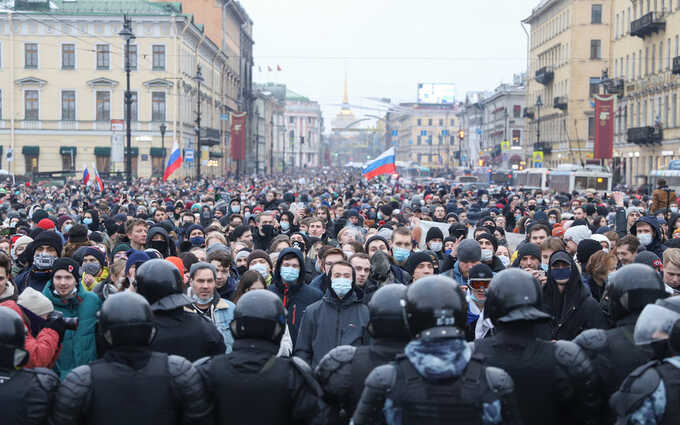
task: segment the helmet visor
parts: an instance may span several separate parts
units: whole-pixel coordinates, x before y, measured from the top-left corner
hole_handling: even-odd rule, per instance
[[[660,341],[669,339],[673,326],[680,318],[680,313],[670,310],[655,304],[649,304],[643,310],[636,323],[634,333],[634,340],[636,345],[645,345],[656,341]]]

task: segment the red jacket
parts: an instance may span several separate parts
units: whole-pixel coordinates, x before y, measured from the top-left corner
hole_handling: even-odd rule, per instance
[[[59,335],[55,330],[47,328],[42,329],[36,337],[31,336],[31,328],[27,318],[23,313],[21,307],[14,301],[7,301],[0,304],[2,306],[10,308],[19,314],[23,321],[26,331],[25,349],[29,354],[29,362],[23,367],[28,368],[42,367],[49,368],[53,367],[58,357],[60,352]]]

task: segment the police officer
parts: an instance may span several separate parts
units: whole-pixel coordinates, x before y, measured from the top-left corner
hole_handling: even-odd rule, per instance
[[[190,362],[178,356],[150,351],[150,346],[156,332],[152,311],[147,301],[140,295],[130,292],[125,292],[109,296],[102,306],[99,318],[99,330],[110,347],[104,358],[77,368],[69,373],[57,393],[52,421],[54,425],[87,424],[105,425],[124,424],[166,425],[171,424],[212,424],[212,406],[208,401],[200,377]]]
[[[358,347],[350,346],[340,346],[333,349],[323,357],[316,369],[315,374],[324,391],[324,397],[330,406],[336,409],[336,416],[340,423],[347,423],[353,412],[361,396],[366,378],[374,368],[392,361],[396,355],[402,352],[410,337],[402,315],[401,302],[406,292],[406,286],[401,284],[388,284],[377,290],[371,299],[368,305],[370,317],[367,329],[372,338],[370,344]]]
[[[53,395],[56,391],[59,384],[59,377],[50,370],[42,368],[30,369],[20,369],[29,361],[29,355],[24,348],[25,340],[25,328],[22,320],[16,312],[7,307],[0,307],[0,418],[3,425],[28,424],[41,424],[46,423],[52,404]]]
[[[654,353],[650,346],[636,346],[633,340],[633,331],[640,312],[646,305],[668,296],[664,289],[664,284],[653,269],[643,264],[631,264],[623,267],[609,279],[605,295],[610,316],[616,327],[608,330],[590,329],[583,332],[573,341],[583,348],[593,364],[601,380],[604,399],[607,400],[619,387],[628,374],[638,367],[653,359]],[[604,423],[614,423],[613,412],[606,409]]]
[[[239,299],[234,311],[234,318],[230,325],[234,339],[233,352],[199,360],[196,364],[205,384],[211,401],[215,406],[216,424],[286,424],[309,423],[319,419],[318,415],[326,410],[321,399],[321,389],[315,380],[308,365],[298,358],[276,357],[286,325],[286,313],[280,298],[270,291],[257,290],[248,292]]]
[[[623,382],[618,391],[613,394],[610,400],[610,405],[617,415],[617,424],[634,424],[657,425],[676,424],[680,423],[680,296],[674,296],[648,305],[642,311],[635,326],[634,340],[637,345],[649,345],[653,347],[657,359],[635,369]]]
[[[184,307],[192,304],[192,300],[182,293],[182,284],[183,280],[177,268],[170,262],[160,259],[153,259],[145,262],[136,272],[136,289],[138,293],[145,297],[150,304],[154,313],[153,320],[156,326],[157,334],[151,346],[151,350],[181,356],[190,361],[194,361],[200,358],[225,352],[226,348],[223,338],[213,323],[202,315],[185,311]]]
[[[569,341],[548,342],[550,331],[549,326],[550,316],[540,309],[542,305],[542,294],[539,282],[528,272],[512,267],[494,276],[486,293],[485,313],[491,320],[496,330],[495,336],[475,341],[475,353],[485,357],[487,364],[505,369],[514,381],[520,411],[525,424],[549,424],[572,423],[597,424],[602,402],[598,392],[597,380],[593,380],[594,371],[591,363],[579,346]]]
[[[486,366],[481,358],[472,352],[471,346],[465,341],[466,305],[464,295],[452,279],[442,276],[429,276],[421,279],[409,286],[402,304],[410,333],[414,339],[405,347],[405,355],[399,355],[394,362],[375,368],[366,379],[365,387],[352,419],[353,424],[396,423],[398,417],[403,425],[440,423],[471,424],[512,424],[521,423],[515,402],[512,378],[502,369]]]

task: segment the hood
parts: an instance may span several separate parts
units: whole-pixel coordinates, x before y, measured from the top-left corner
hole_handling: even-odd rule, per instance
[[[637,224],[641,222],[649,224],[654,230],[653,242],[660,242],[660,233],[659,224],[655,217],[648,216],[644,216],[639,219],[636,222],[630,229],[631,234],[636,235],[637,228]]]
[[[284,248],[280,253],[275,266],[273,277],[273,283],[279,288],[283,287],[283,283],[281,280],[280,274],[281,264],[285,256],[289,254],[295,254],[299,260],[300,264],[300,273],[297,281],[295,286],[300,286],[304,284],[305,268],[305,264],[304,257],[301,251],[295,248]]]
[[[150,246],[150,243],[155,235],[160,234],[164,237],[165,241],[168,242],[169,240],[169,235],[168,233],[163,227],[159,226],[153,226],[148,230],[146,242],[146,246]]]
[[[472,350],[470,346],[464,339],[454,338],[445,338],[447,339],[418,340],[414,340],[407,344],[404,350],[405,355],[420,375],[429,381],[439,381],[459,377],[464,371],[468,364],[472,354]]]

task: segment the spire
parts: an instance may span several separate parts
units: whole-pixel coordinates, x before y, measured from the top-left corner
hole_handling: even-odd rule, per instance
[[[344,104],[348,104],[349,103],[348,92],[348,84],[347,71],[345,71],[344,91],[344,98],[343,102]]]

